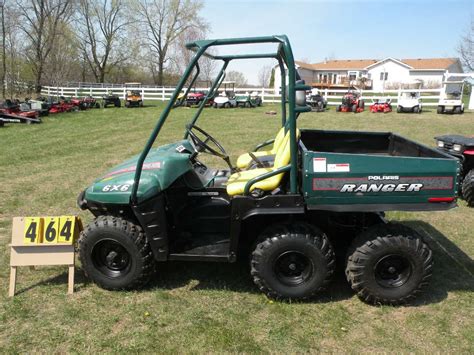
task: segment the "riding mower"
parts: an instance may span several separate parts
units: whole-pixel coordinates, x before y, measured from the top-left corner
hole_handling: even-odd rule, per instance
[[[392,98],[372,98],[373,103],[370,106],[369,110],[373,113],[380,113],[378,112],[385,113],[392,112],[391,99]]]
[[[212,107],[216,108],[233,108],[237,107],[237,102],[235,94],[235,82],[231,81],[223,81],[225,82],[220,83],[224,85],[224,89],[219,95],[214,98]]]
[[[339,112],[352,112],[356,113],[363,112],[364,110],[365,105],[364,101],[360,96],[360,94],[352,90],[350,90],[343,96],[342,101],[342,103],[336,107],[336,111]]]
[[[403,91],[397,101],[397,113],[408,113],[406,112],[421,113],[422,111],[422,100],[419,92],[415,92]]]
[[[459,183],[460,185],[459,193],[460,197],[464,199],[470,207],[474,207],[474,136],[468,137],[457,135],[445,135],[436,137],[435,137],[437,148],[457,158],[461,162],[460,179]]]
[[[118,108],[121,107],[121,101],[119,96],[113,93],[113,91],[109,90],[106,95],[105,94],[102,98],[102,104],[103,108],[107,108],[109,105],[113,105],[113,106]]]
[[[327,101],[320,93],[318,89],[313,88],[307,96],[307,101],[311,107],[313,112],[324,112],[326,109],[327,105]]]
[[[240,107],[251,108],[261,106],[262,102],[262,100],[257,91],[251,92],[253,93],[246,92],[246,94],[237,96],[236,97],[237,106]]]
[[[140,90],[128,90],[126,94],[125,106],[128,108],[131,107],[143,107],[143,100],[142,95]]]
[[[188,93],[186,96],[186,98],[185,102],[187,107],[199,105],[200,104],[202,100],[206,99],[206,105],[212,106],[214,102],[214,96],[216,95],[206,95],[208,94],[208,90],[196,90],[196,86],[194,86],[193,91]],[[207,81],[197,81],[197,83],[204,83],[207,87],[210,83]]]
[[[464,104],[462,101],[462,94],[464,89],[465,81],[444,81],[443,84],[443,89],[438,103],[437,114],[449,113],[460,114],[464,113]]]
[[[85,275],[103,288],[111,290],[134,289],[145,285],[156,272],[163,272],[162,263],[175,260],[186,262],[223,262],[250,261],[250,275],[258,288],[270,298],[295,300],[312,299],[329,284],[335,273],[336,255],[344,260],[347,281],[362,300],[375,304],[398,304],[410,302],[426,288],[433,271],[432,252],[419,233],[408,226],[386,222],[383,211],[427,211],[446,210],[456,207],[458,160],[443,152],[424,146],[393,133],[384,132],[332,131],[297,128],[297,117],[312,109],[305,103],[305,91],[311,90],[299,77],[288,38],[284,35],[263,37],[201,40],[186,44],[187,48],[196,52],[167,104],[141,153],[105,173],[78,195],[79,208],[92,212],[94,218],[79,235],[79,256]],[[205,106],[204,99],[196,110],[187,111],[190,116],[182,139],[158,147],[155,143],[185,83],[199,75],[199,61],[204,55],[222,64],[208,94],[214,91],[224,76],[229,62],[242,59],[275,58],[282,74],[281,126],[275,138],[259,145],[259,150],[271,146],[268,156],[249,151],[246,155],[247,165],[239,157],[240,165],[235,166],[221,142],[196,124]],[[264,43],[275,46],[274,52],[262,54],[240,52],[234,55],[213,55],[210,48]],[[222,159],[227,168],[214,168],[205,164],[202,157],[207,153]],[[237,135],[246,133],[228,125]]]
[[[0,112],[4,118],[10,117],[10,118],[21,117],[31,119],[38,119],[40,113],[34,110],[31,110],[28,104],[22,103],[18,100],[13,100],[7,99],[0,104]]]

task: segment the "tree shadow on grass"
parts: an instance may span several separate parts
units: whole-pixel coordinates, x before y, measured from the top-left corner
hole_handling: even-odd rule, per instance
[[[463,291],[474,292],[474,262],[472,258],[463,251],[447,237],[431,225],[423,221],[416,220],[403,222],[404,224],[414,229],[424,237],[425,241],[433,251],[434,266],[433,271],[433,275],[430,284],[423,295],[417,299],[412,305],[417,306],[427,304],[440,302],[447,298],[449,291]]]

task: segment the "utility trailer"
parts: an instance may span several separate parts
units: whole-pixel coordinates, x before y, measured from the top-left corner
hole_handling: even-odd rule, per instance
[[[77,196],[79,208],[92,212],[95,219],[86,226],[79,239],[79,255],[85,274],[103,288],[114,290],[136,288],[144,285],[163,262],[174,260],[187,261],[235,262],[239,259],[250,261],[251,277],[259,289],[271,298],[298,300],[311,298],[327,286],[335,273],[336,255],[344,260],[347,281],[362,300],[376,304],[399,304],[411,301],[425,288],[432,274],[432,251],[415,229],[385,221],[384,210],[445,210],[456,207],[459,166],[457,159],[391,133],[321,131],[296,128],[299,114],[312,110],[306,105],[305,92],[311,89],[298,75],[289,41],[285,35],[277,36],[205,40],[188,43],[187,48],[196,52],[176,88],[141,154],[123,162],[98,178]],[[185,84],[196,80],[199,75],[199,60],[204,56],[221,63],[221,67],[208,92],[206,100],[223,81],[228,64],[233,60],[275,58],[280,68],[282,88],[281,127],[274,138],[259,144],[254,150],[240,156],[234,165],[222,144],[196,124],[207,102],[203,99],[197,109],[189,112],[192,116],[181,140],[157,147],[154,143]],[[259,54],[214,55],[210,48],[263,43],[274,45],[275,51]],[[214,168],[203,163],[201,157],[206,152],[225,161],[226,168]],[[245,134],[235,126],[235,134]]]

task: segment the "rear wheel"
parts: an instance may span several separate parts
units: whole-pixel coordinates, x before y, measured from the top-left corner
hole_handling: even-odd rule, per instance
[[[443,114],[444,112],[444,106],[438,106],[437,111],[438,114]]]
[[[420,110],[419,106],[415,106],[413,109],[414,114],[415,113],[419,113],[420,111]]]
[[[351,111],[355,113],[356,111],[357,113],[357,104],[353,104],[351,107]]]
[[[251,265],[251,273],[253,280],[260,290],[269,297],[277,299],[287,299],[298,300],[311,298],[324,287],[328,284],[334,272],[335,258],[332,247],[326,235],[318,229],[308,224],[295,224],[290,226],[280,225],[273,227],[264,232],[252,254]]]
[[[454,108],[454,113],[457,114],[461,114],[462,112],[461,108],[462,107],[458,106]]]
[[[79,238],[79,255],[82,267],[86,275],[102,288],[113,290],[139,288],[147,283],[154,269],[154,259],[149,245],[141,227],[121,218],[109,216],[99,216],[84,229]]]
[[[229,102],[227,102],[224,104],[224,108],[230,108],[231,106]]]
[[[401,113],[402,111],[402,107],[401,106],[397,106],[397,113]]]
[[[349,251],[346,272],[347,279],[353,289],[363,301],[374,304],[389,304],[394,305],[407,303],[416,297],[428,283],[432,273],[432,252],[415,231],[402,225],[389,224],[374,227],[364,232],[355,239]]]
[[[336,107],[336,111],[339,112],[341,111],[341,105],[339,105]]]
[[[462,187],[462,193],[463,199],[467,202],[470,207],[474,207],[474,169],[471,169],[465,176],[463,180]]]

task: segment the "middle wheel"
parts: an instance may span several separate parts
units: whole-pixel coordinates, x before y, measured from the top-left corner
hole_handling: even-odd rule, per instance
[[[320,230],[308,224],[295,224],[291,225],[279,225],[271,228],[264,233],[252,254],[251,265],[251,274],[256,285],[269,297],[277,299],[287,299],[298,300],[311,298],[329,282],[334,271],[335,265],[335,255],[327,236]]]

